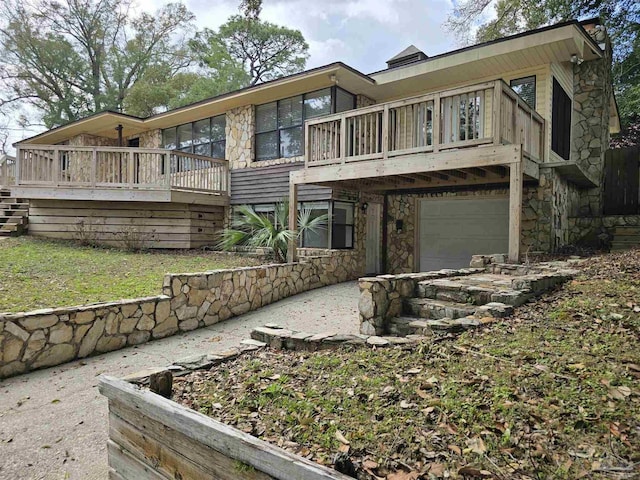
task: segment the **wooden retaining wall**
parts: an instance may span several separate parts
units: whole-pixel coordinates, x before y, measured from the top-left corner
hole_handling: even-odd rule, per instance
[[[284,450],[148,391],[142,390],[122,380],[101,375],[99,390],[109,400],[109,433],[108,448],[109,474],[111,480],[170,480],[178,478],[185,480],[349,480],[345,475]]]
[[[29,234],[51,238],[85,240],[111,246],[126,246],[122,237],[128,237],[130,242],[140,241],[145,248],[196,248],[205,245],[214,245],[217,240],[216,234],[223,228],[224,207],[175,203],[75,201],[31,200],[29,211]]]

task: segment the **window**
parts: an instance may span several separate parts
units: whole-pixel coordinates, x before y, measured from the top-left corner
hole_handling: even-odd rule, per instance
[[[302,95],[286,98],[278,101],[256,106],[255,114],[256,120],[256,132],[255,139],[256,161],[298,156],[303,154],[303,125],[305,120],[332,113],[353,109],[355,105],[355,96],[338,87],[331,87]]]
[[[300,246],[308,248],[317,248],[350,249],[354,247],[354,221],[355,203],[333,201],[333,202],[326,201],[324,202],[299,202],[298,207],[299,210],[306,209],[311,210],[311,217],[315,218],[322,215],[328,215],[331,220],[325,229],[319,229],[316,233],[307,231],[300,240]],[[273,221],[273,218],[276,205],[272,204],[256,204],[252,205],[255,212],[265,215]]]
[[[528,105],[534,109],[536,108],[536,76],[525,77],[511,80],[510,83],[511,88],[524,100],[526,101]]]
[[[216,158],[225,158],[225,130],[226,122],[225,115],[217,116],[169,128],[162,131],[162,147],[169,150],[178,150],[199,155]]]
[[[553,84],[552,124],[552,136],[551,145],[552,151],[556,153],[565,160],[569,160],[570,156],[570,142],[571,120],[571,113],[572,105],[571,100],[554,77]]]
[[[334,202],[333,207],[331,239],[331,248],[336,249],[348,249],[353,248],[354,238],[354,204],[345,202]]]
[[[301,247],[318,248],[328,248],[329,244],[329,225],[327,225],[322,229],[318,229],[316,232],[306,231],[301,240]],[[311,214],[310,219],[316,218],[322,215],[328,215],[329,202],[306,202],[301,204],[300,208],[303,210],[310,210]]]

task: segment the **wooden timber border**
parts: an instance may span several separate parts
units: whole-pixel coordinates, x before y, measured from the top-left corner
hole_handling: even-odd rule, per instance
[[[109,400],[109,428],[108,455],[111,480],[168,480],[178,478],[186,480],[346,480],[350,478],[338,472],[291,453],[155,394],[113,377],[101,376],[99,390]]]

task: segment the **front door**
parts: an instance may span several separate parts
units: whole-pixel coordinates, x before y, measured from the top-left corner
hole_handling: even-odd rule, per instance
[[[376,203],[369,203],[366,212],[366,235],[365,239],[366,259],[366,274],[378,274],[381,270],[381,205]]]

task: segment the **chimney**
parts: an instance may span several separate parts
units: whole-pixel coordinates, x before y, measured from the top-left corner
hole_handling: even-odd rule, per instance
[[[387,68],[390,69],[415,63],[419,62],[428,58],[426,54],[413,45],[411,45],[387,61]]]

